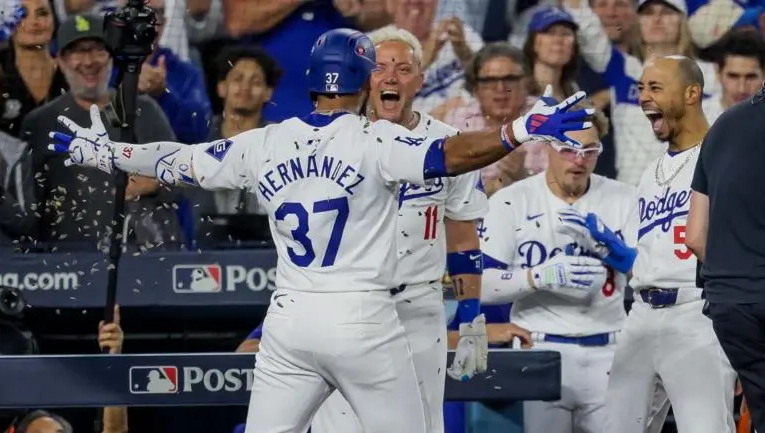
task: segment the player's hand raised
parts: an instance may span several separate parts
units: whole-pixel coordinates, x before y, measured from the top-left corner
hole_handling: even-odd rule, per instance
[[[586,98],[586,92],[580,91],[559,103],[552,97],[553,91],[552,86],[548,85],[543,94],[526,114],[512,122],[512,129],[515,140],[520,143],[535,140],[558,141],[574,147],[582,148],[582,144],[566,136],[565,132],[589,129],[593,123],[585,120],[594,114],[595,110],[591,108],[569,111],[573,107]]]
[[[59,132],[50,132],[49,137],[54,141],[47,147],[55,152],[68,154],[69,158],[64,162],[65,166],[76,165],[97,168],[107,173],[112,173],[114,169],[113,158],[113,144],[109,138],[102,120],[98,106],[92,105],[90,109],[91,124],[90,128],[80,126],[65,116],[59,116],[57,120],[73,134],[69,135]]]
[[[559,254],[551,259],[529,270],[529,279],[535,289],[540,290],[561,290],[572,289],[588,292],[599,289],[605,284],[607,277],[607,270],[599,259],[590,257]]]

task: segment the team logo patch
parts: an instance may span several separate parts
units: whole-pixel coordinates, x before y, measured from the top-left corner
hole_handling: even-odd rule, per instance
[[[205,152],[206,153],[220,162],[224,158],[234,141],[228,140],[221,140],[209,146]]]
[[[178,392],[178,368],[174,366],[143,366],[139,367],[131,367],[129,371],[129,383],[130,393],[135,394],[173,394]]]
[[[533,133],[538,128],[548,120],[548,117],[540,114],[533,114],[529,120],[530,126],[531,127],[529,132]]]
[[[211,293],[220,292],[222,287],[221,280],[222,270],[220,265],[214,264],[203,265],[177,265],[173,267],[173,290],[177,293]]]

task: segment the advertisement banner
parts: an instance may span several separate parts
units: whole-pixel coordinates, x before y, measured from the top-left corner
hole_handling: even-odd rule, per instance
[[[10,356],[0,357],[0,408],[98,407],[103,406],[191,406],[246,405],[253,380],[254,354],[213,353],[209,354],[165,354],[131,355]],[[447,376],[445,396],[446,400],[485,401],[556,400],[560,398],[561,363],[559,352],[529,350],[525,351],[493,350],[489,357],[488,372],[465,382],[454,381]],[[449,352],[449,363],[454,356]]]
[[[125,307],[184,307],[207,306],[264,306],[269,304],[271,293],[275,288],[277,255],[274,249],[248,249],[244,250],[216,250],[196,252],[182,251],[127,253],[120,260],[118,281],[117,302]],[[29,305],[39,308],[96,308],[105,306],[108,262],[105,255],[98,253],[79,252],[73,253],[30,254],[0,254],[0,285],[20,288]],[[453,297],[449,289],[444,295],[448,299]]]

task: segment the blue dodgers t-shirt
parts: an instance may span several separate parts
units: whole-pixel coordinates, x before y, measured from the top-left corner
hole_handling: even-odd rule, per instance
[[[301,6],[268,33],[246,37],[247,41],[261,45],[279,64],[284,73],[272,97],[271,103],[266,104],[263,115],[266,122],[278,122],[291,117],[299,117],[310,113],[313,109],[307,88],[306,71],[309,65],[309,55],[312,47],[320,35],[331,29],[340,28],[351,28],[355,27],[334,8],[332,0],[315,0]]]

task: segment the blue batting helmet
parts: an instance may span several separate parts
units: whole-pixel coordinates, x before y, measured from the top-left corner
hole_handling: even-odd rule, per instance
[[[363,33],[350,29],[334,29],[322,34],[315,43],[311,51],[309,68],[307,72],[308,85],[310,93],[325,94],[352,94],[360,92],[369,78],[376,65],[376,61],[374,47],[370,39]]]

